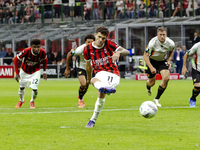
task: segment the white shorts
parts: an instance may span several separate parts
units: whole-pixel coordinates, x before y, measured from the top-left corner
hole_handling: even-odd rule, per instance
[[[105,71],[101,71],[97,73],[94,78],[96,78],[100,80],[105,86],[106,87],[111,87],[115,88],[119,85],[120,81],[120,77],[117,75],[110,72]]]
[[[34,74],[29,74],[25,73],[21,68],[20,70],[20,74],[19,72],[20,78],[19,83],[21,88],[22,87],[26,87],[30,88],[29,87],[36,90],[36,88],[37,90],[39,85],[40,79],[40,70],[33,73]]]

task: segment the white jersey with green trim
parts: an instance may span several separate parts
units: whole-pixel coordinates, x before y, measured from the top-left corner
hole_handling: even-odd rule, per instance
[[[84,52],[83,54],[84,48],[86,45],[87,44],[83,44],[81,45],[75,49],[71,52],[72,56],[77,55],[80,57],[80,62],[76,63],[76,67],[79,68],[84,69],[85,71],[86,62],[84,58]]]
[[[150,58],[157,61],[163,61],[167,58],[166,57],[168,51],[173,51],[175,47],[175,44],[170,38],[166,37],[166,39],[164,43],[162,43],[159,41],[157,36],[153,38],[149,41],[148,47],[147,45],[146,51],[149,55],[149,59]]]
[[[194,44],[190,50],[188,50],[187,54],[190,56],[194,54],[196,55],[196,57],[194,63],[192,63],[192,68],[200,72],[200,42],[199,42],[195,44]]]

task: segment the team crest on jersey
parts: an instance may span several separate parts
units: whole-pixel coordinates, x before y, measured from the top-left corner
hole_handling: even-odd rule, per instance
[[[81,74],[83,72],[81,71],[78,73]]]
[[[107,53],[107,49],[104,48],[104,52]]]
[[[192,80],[195,82],[196,82],[196,79]]]

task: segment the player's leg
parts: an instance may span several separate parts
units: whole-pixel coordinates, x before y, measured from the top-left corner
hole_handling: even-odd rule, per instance
[[[189,98],[190,107],[195,107],[196,105],[196,97],[199,95],[200,91],[200,83],[196,84],[194,84],[194,87],[192,91],[192,95],[190,99]]]
[[[166,89],[169,81],[170,75],[170,71],[168,70],[164,70],[160,71],[160,73],[162,77],[162,79],[160,85],[162,88]]]
[[[20,100],[15,107],[16,108],[21,108],[22,104],[26,101],[24,101],[25,87],[20,87],[18,91],[19,98]]]
[[[96,73],[96,75],[91,81],[91,82],[94,86],[96,88],[99,90],[98,95],[98,96],[97,100],[95,104],[95,108],[93,114],[93,115],[90,120],[86,126],[86,127],[91,128],[89,127],[94,127],[94,125],[100,113],[103,108],[105,101],[105,97],[106,93],[100,91],[101,87],[109,87],[114,89],[118,86],[120,81],[120,77],[114,74],[107,72],[103,72],[97,75]],[[112,77],[112,81],[108,80],[108,77]],[[98,83],[97,85],[94,83]]]
[[[93,78],[91,81],[91,82],[95,88],[99,90],[100,92],[105,94],[114,93],[116,92],[116,89],[108,85],[109,86],[105,86],[105,84],[103,82],[96,78]]]
[[[96,101],[94,111],[92,116],[90,120],[86,126],[88,128],[94,127],[96,121],[100,113],[103,108],[105,101],[105,95],[107,95],[100,92],[98,92],[98,97]]]
[[[16,106],[14,107],[17,108],[21,108],[22,104],[25,102],[24,97],[25,91],[25,87],[28,87],[29,83],[30,82],[26,79],[29,78],[29,75],[25,73],[21,68],[20,70],[20,75],[19,73],[20,77],[19,84],[19,88],[18,92],[19,98],[20,99]]]
[[[40,71],[38,71],[32,74],[30,87],[32,88],[32,91],[30,103],[30,107],[31,109],[35,109],[35,104],[34,104],[36,97],[37,99],[38,92],[38,88],[40,80]]]
[[[79,82],[80,82],[79,93],[79,99],[83,99],[83,97],[87,91],[88,87],[86,83],[86,79],[85,76],[81,75],[82,76],[78,76]]]
[[[152,77],[154,78],[149,78],[146,83],[146,87],[147,93],[150,97],[152,93],[151,86],[152,88],[155,84],[155,82],[156,76]]]
[[[80,83],[79,92],[79,97],[78,108],[84,108],[85,107],[85,103],[84,102],[83,97],[87,91],[88,87],[86,83],[86,77],[83,75],[82,75],[78,76],[78,78]]]
[[[25,87],[20,87],[18,92],[20,100],[20,101],[24,103],[24,97],[25,91]]]
[[[192,77],[194,85],[194,87],[192,91],[192,95],[190,99],[189,98],[190,107],[195,107],[196,105],[196,97],[199,95],[200,91],[200,72],[196,71],[197,70],[192,69]]]
[[[38,90],[36,89],[32,89],[32,91],[30,103],[30,107],[31,109],[35,109],[35,103],[34,105],[35,99],[36,99],[38,94]]]
[[[152,93],[151,86],[152,88],[155,84],[156,76],[156,74],[152,74],[149,67],[147,65],[147,71],[146,72],[148,75],[148,79],[146,83],[146,90],[148,95],[151,96]]]
[[[161,95],[163,94],[168,84],[169,79],[170,75],[170,74],[169,70],[163,69],[165,70],[162,70],[160,71],[162,78],[161,84],[159,85],[156,97],[155,97],[154,101],[158,107],[161,107],[160,100]]]
[[[93,79],[92,77],[91,84],[102,93],[107,94],[111,93],[115,93],[116,91],[116,89],[115,88],[111,86],[113,81],[117,79],[118,79],[119,76],[116,75],[112,73],[105,71],[100,71],[102,72],[98,72],[95,76]]]

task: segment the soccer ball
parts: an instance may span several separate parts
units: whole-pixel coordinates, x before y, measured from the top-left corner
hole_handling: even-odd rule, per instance
[[[158,109],[155,103],[151,101],[146,101],[142,103],[139,109],[141,115],[146,118],[151,118],[155,116],[157,112]]]

